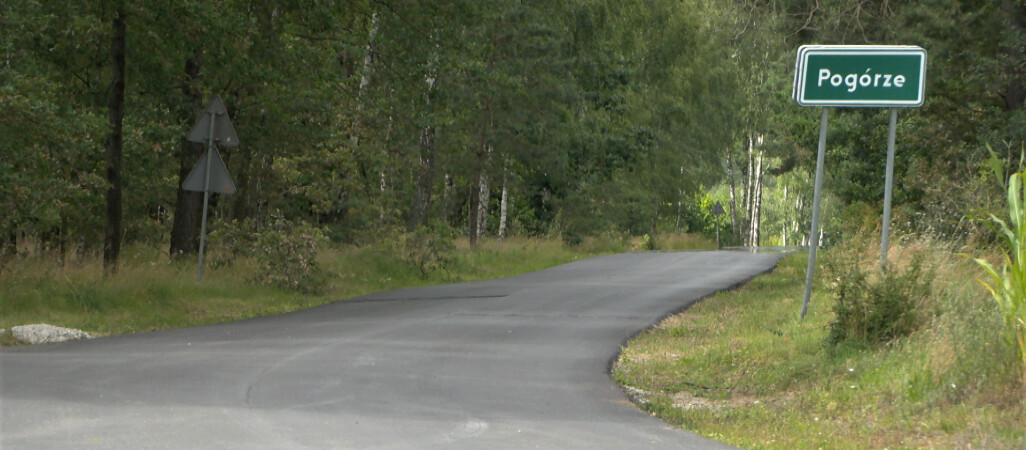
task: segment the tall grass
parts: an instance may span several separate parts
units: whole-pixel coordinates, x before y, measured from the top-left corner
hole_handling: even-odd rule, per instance
[[[1022,189],[1022,171],[1011,176],[1008,185],[1007,205],[1009,216],[1009,223],[993,215],[991,219],[997,226],[1004,239],[1005,253],[1000,270],[984,259],[974,259],[987,273],[989,280],[977,279],[989,291],[1002,312],[1006,335],[1018,349],[1018,359],[1020,363],[1022,384],[1026,385],[1026,210],[1024,206],[1026,195]]]

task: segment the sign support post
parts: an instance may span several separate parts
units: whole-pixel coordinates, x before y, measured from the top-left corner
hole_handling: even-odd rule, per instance
[[[811,294],[816,252],[819,242],[819,218],[828,116],[827,107],[853,107],[890,108],[883,208],[880,265],[882,270],[886,270],[892,197],[897,107],[920,107],[924,101],[926,62],[926,50],[915,46],[845,46],[805,45],[798,49],[792,98],[801,106],[818,106],[822,107],[817,158],[806,277],[800,319],[806,315]]]
[[[819,245],[819,218],[822,183],[824,168],[826,137],[828,118],[828,109],[824,105],[821,109],[820,125],[815,178],[811,224],[809,234],[809,245],[805,286],[800,318],[804,318],[811,295],[816,252]]]
[[[210,192],[210,166],[212,155],[211,150],[215,148],[214,139],[215,113],[211,111],[206,111],[210,116],[210,121],[208,140],[208,146],[204,170],[204,194],[202,214],[201,231],[198,256],[197,273],[196,277],[197,283],[201,281],[202,273],[203,260],[205,245],[206,226],[208,211],[208,207]]]
[[[187,141],[207,144],[207,150],[182,183],[182,190],[204,192],[200,239],[196,278],[197,282],[201,282],[209,199],[211,193],[231,194],[235,192],[235,187],[224,163],[217,151],[216,144],[233,147],[238,145],[238,139],[230,120],[223,102],[216,94],[210,101],[198,120],[186,137]]]
[[[711,207],[711,214],[715,217],[716,231],[716,235],[717,249],[721,249],[720,234],[720,217],[726,213],[721,203],[718,201]]]
[[[891,216],[891,207],[895,150],[895,141],[897,108],[890,108],[887,150],[886,170],[882,224],[880,266],[882,270],[886,270],[890,220]]]

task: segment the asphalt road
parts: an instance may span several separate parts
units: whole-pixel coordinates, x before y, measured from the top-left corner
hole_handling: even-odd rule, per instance
[[[209,326],[3,350],[0,355],[0,444],[4,449],[37,448],[584,448],[718,448],[724,445],[667,425],[635,408],[608,374],[608,366],[626,339],[663,317],[714,291],[725,289],[773,267],[781,255],[723,251],[633,253],[596,257],[533,273],[489,281],[383,292],[284,315]]]

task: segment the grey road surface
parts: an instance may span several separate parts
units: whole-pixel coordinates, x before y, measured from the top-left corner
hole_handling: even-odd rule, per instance
[[[722,251],[633,253],[596,257],[533,273],[489,281],[383,292],[284,315],[209,326],[3,350],[0,354],[0,445],[3,449],[40,448],[396,448],[588,448],[718,448],[724,445],[669,426],[635,408],[608,374],[608,366],[625,340],[664,316],[714,291],[725,289],[773,267],[781,255]]]

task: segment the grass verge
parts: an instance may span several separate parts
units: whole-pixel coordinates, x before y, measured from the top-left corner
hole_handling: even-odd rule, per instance
[[[445,267],[426,274],[390,246],[352,247],[327,246],[318,253],[317,261],[327,280],[325,289],[319,295],[307,295],[292,290],[258,284],[252,279],[256,263],[250,258],[237,258],[229,264],[214,264],[217,255],[209,255],[201,283],[195,281],[196,260],[169,261],[163,249],[136,245],[124,250],[118,275],[109,279],[102,278],[101,262],[97,256],[59,266],[52,255],[15,257],[0,270],[0,329],[32,323],[45,323],[84,330],[94,334],[107,335],[201,325],[287,312],[378,291],[404,287],[495,278],[542,269],[596,254],[620,251],[641,245],[626,238],[610,242],[589,240],[574,248],[568,248],[558,240],[509,238],[502,243],[484,238],[474,249],[464,240],[456,240]],[[679,237],[664,240],[675,245],[692,247],[713,246],[708,239]],[[0,333],[0,345],[18,344],[9,333]]]
[[[967,448],[1026,448],[1026,402],[1015,372],[1014,350],[997,336],[1002,320],[973,278],[975,267],[946,250],[928,250],[934,246],[922,243],[892,251],[891,261],[897,266],[910,262],[912,253],[927,253],[926,262],[936,274],[928,324],[911,335],[882,346],[832,346],[825,344],[833,317],[832,273],[824,269],[804,321],[797,321],[803,285],[805,254],[796,254],[783,259],[775,272],[759,277],[740,289],[715,295],[630,340],[614,365],[613,374],[640,406],[667,421],[703,435],[745,448]],[[829,252],[826,265],[850,249]]]

